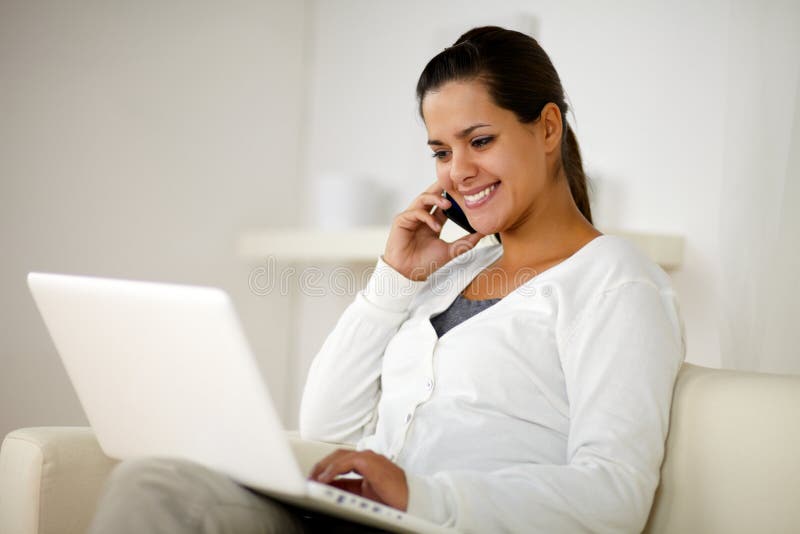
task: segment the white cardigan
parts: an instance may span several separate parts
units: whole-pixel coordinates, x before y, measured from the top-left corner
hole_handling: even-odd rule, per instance
[[[385,455],[407,471],[410,513],[467,532],[640,532],[645,524],[658,482],[668,424],[673,386],[685,353],[683,322],[668,275],[622,237],[600,235],[563,262],[535,276],[493,306],[473,316],[438,338],[428,319],[446,308],[476,275],[502,255],[502,245],[473,249],[450,262],[422,283],[408,280],[380,259],[369,282],[343,314],[311,365],[301,408],[300,429],[304,438],[353,443]]]

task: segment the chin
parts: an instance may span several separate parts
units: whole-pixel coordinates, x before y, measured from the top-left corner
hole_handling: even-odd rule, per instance
[[[474,222],[470,221],[471,226],[476,230],[481,233],[485,235],[492,235],[501,231],[499,225],[491,223],[483,222]]]

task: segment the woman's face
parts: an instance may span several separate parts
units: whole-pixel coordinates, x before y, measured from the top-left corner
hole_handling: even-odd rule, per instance
[[[426,94],[422,103],[422,111],[436,164],[437,181],[462,208],[473,227],[484,235],[511,230],[530,218],[546,195],[548,183],[548,152],[552,152],[552,141],[546,142],[541,118],[529,124],[522,124],[512,111],[501,108],[494,104],[485,86],[479,81],[447,83],[437,90]]]

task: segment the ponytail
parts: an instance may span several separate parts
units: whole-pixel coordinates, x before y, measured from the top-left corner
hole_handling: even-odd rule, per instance
[[[582,159],[578,142],[570,125],[565,122],[566,128],[565,136],[561,151],[562,161],[569,185],[571,193],[577,207],[589,223],[593,224],[588,192],[588,180],[583,169]]]

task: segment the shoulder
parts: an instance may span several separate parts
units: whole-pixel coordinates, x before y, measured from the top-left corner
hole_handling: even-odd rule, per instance
[[[586,298],[591,294],[601,293],[631,283],[637,282],[651,285],[658,289],[671,289],[672,283],[669,275],[637,246],[624,237],[612,235],[602,235],[587,244],[573,256],[574,261],[567,260],[565,269],[557,274],[562,283],[581,290],[582,297]]]
[[[557,330],[561,339],[568,337],[579,324],[594,316],[599,307],[613,301],[625,308],[638,308],[628,312],[645,314],[646,308],[655,305],[659,308],[667,310],[669,315],[678,317],[678,304],[669,275],[632,242],[620,236],[604,235],[595,239],[564,263],[562,269],[554,269],[552,273],[544,272],[540,283],[551,285],[558,302]]]

